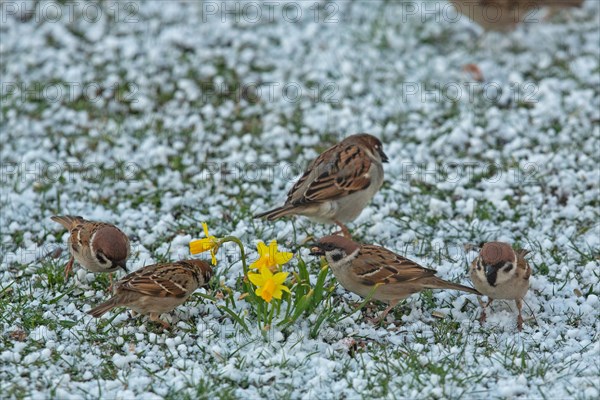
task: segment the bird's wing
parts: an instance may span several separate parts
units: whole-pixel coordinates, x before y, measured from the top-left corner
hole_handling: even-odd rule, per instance
[[[364,189],[370,185],[371,179],[369,172],[372,161],[365,152],[358,145],[350,144],[340,148],[335,146],[323,153],[311,163],[303,175],[292,188],[289,192],[286,204],[298,205],[333,200]]]
[[[425,268],[415,262],[405,258],[379,246],[367,245],[363,245],[358,257],[353,262],[352,272],[367,285],[387,284],[399,282],[407,282],[435,275],[436,271],[431,269]]]
[[[123,289],[154,297],[184,297],[189,294],[189,289],[186,284],[191,278],[192,273],[189,268],[186,268],[184,264],[176,263],[167,263],[163,264],[157,264],[153,266],[145,267],[128,275],[121,280],[118,284],[119,289]]]

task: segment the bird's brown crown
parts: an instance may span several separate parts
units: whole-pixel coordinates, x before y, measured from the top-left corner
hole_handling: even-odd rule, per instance
[[[381,141],[376,137],[372,135],[365,133],[356,134],[346,137],[344,141],[360,143],[369,147],[373,148],[377,146],[381,147],[382,145]]]
[[[94,236],[93,246],[95,250],[102,252],[110,261],[117,262],[127,259],[129,251],[129,243],[125,234],[115,227],[111,226],[106,226],[99,229],[98,231]]]
[[[342,236],[336,235],[329,235],[322,238],[318,240],[317,245],[321,250],[327,251],[335,249],[339,249],[343,250],[346,254],[350,254],[360,247],[360,245],[352,240]]]
[[[511,262],[515,260],[515,256],[514,251],[510,245],[506,243],[502,242],[488,242],[483,245],[480,255],[484,264],[493,265],[505,262]]]
[[[381,141],[376,137],[372,135],[365,133],[360,133],[349,136],[342,141],[342,143],[355,144],[362,146],[369,149],[373,152],[378,154],[382,162],[388,162],[388,157],[383,151],[383,146]]]

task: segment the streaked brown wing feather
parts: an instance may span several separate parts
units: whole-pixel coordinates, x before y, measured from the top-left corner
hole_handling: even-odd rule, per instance
[[[313,172],[313,166],[318,163],[322,162],[323,157],[328,153],[328,151],[323,153],[311,162],[303,174],[294,185],[287,194],[287,198],[285,204],[292,204],[302,198],[302,193],[301,189],[304,185]]]
[[[93,236],[100,228],[108,226],[114,226],[107,223],[84,220],[82,220],[74,225],[70,232],[71,243],[74,245],[77,244],[80,246],[88,247]]]
[[[532,270],[528,263],[525,259],[524,256],[529,253],[528,252],[527,250],[521,250],[517,251],[517,268],[523,271],[523,278],[527,280],[529,279],[532,273]]]
[[[176,282],[182,282],[186,279],[181,279],[181,275],[188,275],[190,272],[185,268],[171,264],[156,264],[153,268],[145,267],[124,277],[119,284],[119,288],[154,297],[184,297],[189,293],[188,289],[183,285]]]
[[[89,245],[89,240],[85,240],[84,235],[80,234],[80,230],[81,230],[80,226],[75,226],[70,232],[69,243],[71,247],[71,248],[74,252],[79,253],[83,244],[82,242],[86,241]],[[82,240],[78,240],[81,236]]]
[[[405,258],[378,246],[368,245],[363,245],[361,251],[363,254],[368,251],[369,257],[357,257],[352,268],[355,274],[363,279],[363,283],[371,286],[379,283],[383,284],[387,284],[399,282],[407,282],[435,275],[436,271],[431,269],[425,268],[415,262]]]
[[[319,156],[311,165],[290,191],[286,203],[294,205],[325,201],[338,198],[344,195],[359,191],[369,186],[371,180],[368,174],[371,164],[371,160],[359,146],[351,144],[339,151],[338,147],[331,148]]]

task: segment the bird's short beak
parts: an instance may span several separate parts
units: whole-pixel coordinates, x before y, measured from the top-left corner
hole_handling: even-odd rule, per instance
[[[381,158],[383,163],[387,163],[389,162],[389,158],[388,157],[383,151],[384,150],[380,150],[379,155],[380,153]]]
[[[489,265],[486,265],[485,268],[485,273],[487,277],[491,276],[496,273],[497,273],[497,270],[493,267]]]
[[[122,260],[124,261],[120,261],[116,263],[117,266],[121,268],[126,272],[128,272],[126,265],[126,260]]]
[[[312,247],[311,246],[310,252],[309,254],[313,256],[324,256],[325,254],[325,253],[320,247],[316,246]]]

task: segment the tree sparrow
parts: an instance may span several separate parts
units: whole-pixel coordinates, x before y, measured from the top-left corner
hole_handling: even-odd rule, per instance
[[[311,162],[309,166],[302,176],[289,191],[284,205],[269,211],[256,215],[255,219],[264,217],[269,220],[273,220],[290,215],[302,215],[321,222],[338,224],[345,236],[350,236],[348,228],[342,223],[354,220],[362,211],[382,185],[384,176],[382,163],[388,162],[388,158],[384,152],[380,140],[370,134],[357,134],[348,137],[337,144],[328,149]]]
[[[204,261],[198,260],[184,260],[170,263],[160,263],[147,266],[127,275],[115,284],[114,294],[112,298],[89,311],[90,315],[97,318],[116,307],[125,306],[140,314],[149,314],[150,320],[161,323],[166,329],[170,325],[159,318],[160,314],[169,312],[186,301],[189,296],[198,288],[206,285],[212,276],[212,267]]]
[[[509,244],[501,242],[489,242],[484,244],[478,257],[474,259],[471,265],[470,274],[474,287],[484,295],[488,296],[489,300],[486,305],[480,301],[482,308],[480,319],[481,324],[486,321],[486,309],[494,299],[502,299],[515,300],[518,310],[517,328],[521,332],[523,323],[522,312],[522,301],[529,288],[529,281],[532,271],[524,257],[529,252],[525,250],[514,250]]]
[[[65,278],[67,278],[75,260],[83,267],[92,272],[112,272],[120,268],[126,270],[126,261],[130,254],[130,245],[128,237],[118,228],[111,224],[86,220],[79,216],[52,216],[52,220],[61,224],[69,231],[68,246],[71,256],[65,268]]]
[[[466,16],[487,30],[491,30],[504,31],[512,29],[520,22],[536,22],[540,20],[538,19],[533,11],[542,7],[551,7],[551,15],[561,8],[574,7],[580,7],[584,0],[450,0],[458,12]]]
[[[402,300],[415,293],[428,289],[454,289],[476,294],[480,294],[476,289],[446,281],[435,276],[435,270],[422,267],[416,263],[380,246],[359,244],[347,238],[340,236],[332,235],[321,238],[311,250],[311,255],[324,255],[336,278],[344,288],[365,298],[371,295],[373,299],[388,303],[389,305],[377,321],[383,320],[392,308]]]

